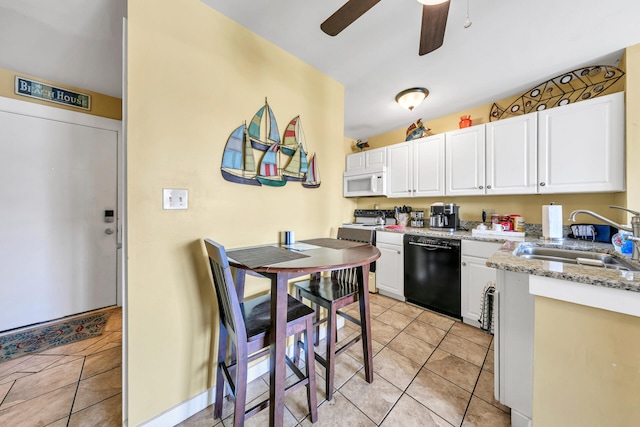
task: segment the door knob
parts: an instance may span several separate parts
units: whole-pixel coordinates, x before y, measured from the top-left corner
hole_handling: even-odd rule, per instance
[[[105,234],[110,235],[114,233],[114,229],[112,228],[108,228],[106,229],[105,230]]]

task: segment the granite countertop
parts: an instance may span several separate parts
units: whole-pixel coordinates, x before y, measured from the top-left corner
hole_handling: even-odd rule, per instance
[[[473,236],[471,230],[458,230],[454,232],[433,230],[426,228],[418,228],[406,227],[397,229],[380,226],[376,230],[389,232],[464,240],[486,241],[503,243],[502,247],[487,260],[487,266],[504,270],[571,281],[591,285],[618,289],[640,293],[640,271],[626,271],[581,265],[522,258],[512,254],[521,245],[550,247],[590,251],[607,253],[620,258],[640,269],[640,262],[635,262],[615,252],[613,244],[572,239],[566,239],[559,243],[551,243],[541,239],[539,235],[527,235],[523,241],[510,241],[492,236],[483,237]]]

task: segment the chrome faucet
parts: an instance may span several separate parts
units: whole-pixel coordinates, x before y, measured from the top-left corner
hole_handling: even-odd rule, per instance
[[[571,213],[569,219],[570,222],[575,222],[575,217],[579,214],[587,214],[619,229],[633,233],[633,236],[626,236],[625,239],[633,241],[633,250],[632,259],[637,261],[640,260],[640,212],[635,211],[619,206],[609,206],[609,208],[624,210],[634,215],[631,220],[631,226],[623,225],[617,223],[589,210],[576,210]]]

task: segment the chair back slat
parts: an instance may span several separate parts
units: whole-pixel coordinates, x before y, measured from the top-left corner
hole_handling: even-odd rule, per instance
[[[346,240],[371,244],[373,244],[374,235],[375,231],[368,229],[340,228],[338,229],[337,238],[340,240]],[[357,285],[357,276],[355,268],[347,268],[349,269],[336,270],[332,272],[332,277],[340,283],[348,285]]]
[[[241,342],[246,341],[246,330],[240,306],[236,292],[230,268],[224,247],[218,243],[210,239],[204,239],[205,244],[209,259],[212,275],[214,288],[216,292],[221,319],[223,324],[231,336]]]

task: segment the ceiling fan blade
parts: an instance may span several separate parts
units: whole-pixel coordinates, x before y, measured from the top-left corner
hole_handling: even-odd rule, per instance
[[[356,20],[371,8],[377,4],[380,0],[349,0],[339,9],[321,24],[322,31],[331,36],[335,36]]]
[[[421,30],[419,55],[424,55],[438,49],[443,43],[450,3],[449,0],[443,3],[435,5],[423,5],[422,26]]]

